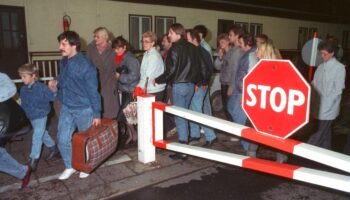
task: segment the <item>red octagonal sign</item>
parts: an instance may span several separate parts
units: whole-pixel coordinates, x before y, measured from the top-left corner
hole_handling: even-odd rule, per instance
[[[308,122],[310,94],[310,86],[305,80],[292,63],[288,60],[271,60],[261,59],[247,75],[244,79],[243,84],[243,90],[242,105],[245,112],[251,121],[257,131],[273,136],[284,139],[288,137]]]

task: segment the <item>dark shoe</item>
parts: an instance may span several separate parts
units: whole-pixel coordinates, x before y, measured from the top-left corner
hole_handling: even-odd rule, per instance
[[[25,175],[23,179],[22,178],[22,183],[21,188],[23,188],[27,186],[30,180],[30,178],[32,170],[30,166],[26,166],[28,167]]]
[[[218,142],[218,139],[216,138],[211,141],[206,141],[204,145],[202,146],[205,147],[211,147],[214,143]]]
[[[178,142],[182,144],[188,144],[188,142],[186,141],[179,140]]]
[[[183,159],[181,160],[186,160],[188,156],[188,155],[180,153],[176,153],[168,156],[170,157],[170,158],[174,160]]]
[[[57,149],[57,145],[56,145],[52,147],[49,147],[49,153],[46,158],[46,161],[50,161],[54,159],[56,157],[60,157],[60,153],[58,147]]]
[[[30,158],[29,163],[29,165],[31,169],[31,171],[34,171],[32,172],[36,171],[37,166],[39,159],[34,159]]]
[[[192,144],[196,144],[200,141],[200,137],[190,137],[189,140],[189,144],[194,145]]]

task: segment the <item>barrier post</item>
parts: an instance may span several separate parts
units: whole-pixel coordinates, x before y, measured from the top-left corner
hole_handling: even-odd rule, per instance
[[[137,132],[138,130],[138,160],[143,163],[147,163],[155,161],[155,147],[152,143],[152,104],[155,100],[155,97],[150,95],[146,96],[142,95],[137,97],[137,109],[138,127]]]

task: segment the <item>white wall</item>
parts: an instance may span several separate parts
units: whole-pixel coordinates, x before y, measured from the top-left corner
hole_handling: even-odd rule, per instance
[[[298,31],[299,27],[314,27],[318,28],[320,36],[324,36],[328,33],[336,36],[341,39],[344,27],[350,31],[350,26],[345,26],[338,24],[326,24],[318,22],[305,21],[252,15],[206,10],[175,7],[140,4],[102,0],[0,0],[0,5],[9,5],[25,7],[25,12],[27,27],[28,47],[29,51],[56,51],[58,47],[56,39],[57,35],[63,31],[62,24],[62,18],[66,13],[72,18],[71,30],[77,31],[85,43],[82,48],[83,50],[86,44],[92,40],[92,31],[99,26],[106,26],[115,36],[122,35],[127,39],[129,36],[129,24],[128,20],[129,14],[160,16],[176,16],[176,21],[183,24],[186,27],[192,27],[198,24],[205,24],[211,31],[209,43],[216,48],[217,19],[227,19],[244,22],[263,23],[263,32],[273,39],[276,46],[281,49],[297,49]]]

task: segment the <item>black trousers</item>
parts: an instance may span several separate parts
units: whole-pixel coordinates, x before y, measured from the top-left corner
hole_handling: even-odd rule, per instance
[[[307,143],[317,146],[322,147],[327,149],[331,149],[332,129],[332,124],[334,120],[318,120],[318,127],[317,131],[313,134],[312,134]]]

